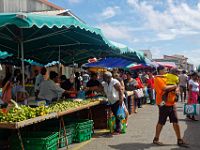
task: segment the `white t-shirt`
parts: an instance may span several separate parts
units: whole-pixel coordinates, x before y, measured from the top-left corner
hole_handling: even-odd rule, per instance
[[[117,80],[112,78],[109,84],[108,83],[103,81],[102,83],[103,89],[104,87],[104,92],[105,92],[109,102],[112,104],[113,104],[119,100],[119,93],[115,88],[114,86],[117,84],[121,85],[119,84],[121,83]]]
[[[44,76],[42,74],[38,74],[36,77],[34,88],[35,92],[38,90],[39,90],[40,83],[41,84],[44,80]]]
[[[188,77],[186,74],[181,74],[179,77],[179,85],[185,87],[187,87]]]
[[[61,97],[65,90],[61,88],[57,85],[56,84],[54,81],[50,80],[44,80],[40,85],[39,89],[39,93],[38,98],[43,99],[50,101],[54,100],[52,99],[57,99]]]
[[[192,85],[192,91],[195,92],[199,92],[199,83],[191,79],[189,81],[189,85]]]

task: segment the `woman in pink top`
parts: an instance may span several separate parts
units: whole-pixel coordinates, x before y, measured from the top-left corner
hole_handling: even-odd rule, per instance
[[[198,104],[199,87],[198,78],[198,74],[195,72],[194,72],[190,74],[191,78],[189,81],[189,85],[188,100],[188,104]],[[192,117],[189,115],[186,116],[190,119],[191,119],[195,121],[198,121],[196,120],[194,114]]]

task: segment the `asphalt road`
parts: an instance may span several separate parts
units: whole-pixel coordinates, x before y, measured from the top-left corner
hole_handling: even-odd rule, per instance
[[[157,121],[158,115],[158,111],[157,106],[147,105],[140,109],[137,114],[130,115],[129,122],[127,132],[126,134],[111,136],[107,135],[107,134],[95,137],[90,141],[82,145],[79,149],[84,150],[179,150],[183,149],[200,150],[200,121],[192,121],[187,119],[183,114],[183,104],[178,102],[177,106],[179,121],[181,129],[181,133],[186,142],[189,143],[189,148],[181,148],[177,146],[177,140],[172,125],[168,121],[164,127],[161,133],[160,141],[166,145],[164,146],[159,146],[152,144],[152,140],[154,136],[155,132],[155,128]]]

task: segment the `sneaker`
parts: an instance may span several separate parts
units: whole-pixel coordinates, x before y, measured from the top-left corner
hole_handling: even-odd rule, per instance
[[[191,120],[195,121],[199,121],[200,120],[196,119],[193,115],[191,119]]]

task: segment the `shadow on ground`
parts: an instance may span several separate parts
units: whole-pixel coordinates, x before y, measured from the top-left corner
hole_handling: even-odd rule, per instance
[[[168,148],[168,146],[176,146],[173,144],[166,144],[163,146],[159,146],[152,143],[148,144],[144,143],[124,143],[126,144],[111,145],[109,145],[110,148],[118,150],[145,150],[149,149],[153,147],[157,147],[159,150],[159,148],[163,148],[166,149],[164,148],[165,146],[167,150]]]
[[[126,144],[111,145],[109,145],[109,147],[117,150],[135,150],[133,149],[138,150],[144,150],[149,148],[152,147],[157,146],[153,144],[138,143],[124,143]]]

